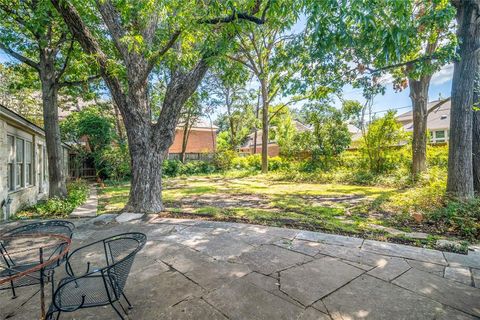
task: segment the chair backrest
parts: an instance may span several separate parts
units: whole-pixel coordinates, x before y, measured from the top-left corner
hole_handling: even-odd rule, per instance
[[[108,276],[109,285],[113,290],[114,296],[118,299],[121,295],[123,291],[135,257],[138,252],[143,248],[146,243],[146,235],[142,233],[133,232],[131,233],[125,233],[108,238],[104,240],[105,255],[107,260],[107,267],[103,274]]]
[[[66,236],[70,238],[72,237],[75,226],[74,224],[68,221],[60,220],[51,220],[47,221],[42,221],[29,224],[25,225],[9,230],[2,234],[4,236],[15,236],[23,234],[34,234],[38,233],[49,234],[57,234]]]

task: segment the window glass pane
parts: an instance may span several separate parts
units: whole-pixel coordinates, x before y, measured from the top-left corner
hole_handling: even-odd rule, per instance
[[[436,131],[436,138],[439,139],[444,139],[445,137],[445,131]]]
[[[16,141],[16,162],[19,163],[23,163],[24,159],[24,140],[17,138]]]
[[[14,167],[13,163],[9,163],[7,167],[7,173],[8,189],[9,191],[13,191],[14,189]]]
[[[8,154],[8,163],[13,163],[14,161],[14,137],[9,135],[7,135]]]
[[[32,143],[27,141],[25,143],[25,162],[27,163],[31,163],[32,159]]]
[[[16,177],[16,187],[20,187],[24,185],[23,180],[24,167],[23,164],[17,164],[16,167],[16,173],[15,171]]]

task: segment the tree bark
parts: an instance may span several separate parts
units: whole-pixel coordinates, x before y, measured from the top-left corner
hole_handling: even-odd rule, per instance
[[[473,158],[472,157],[473,167],[473,176],[474,190],[477,195],[480,195],[480,111],[479,107],[480,101],[480,92],[479,82],[477,81],[474,94],[474,106],[475,108],[473,114],[472,148],[472,152]]]
[[[42,89],[42,99],[44,126],[47,153],[48,157],[49,189],[49,197],[55,197],[64,198],[67,194],[63,164],[63,155],[58,117],[58,87],[56,82],[55,63],[55,58],[50,49],[43,49],[40,54],[39,73]]]
[[[262,151],[261,156],[262,160],[261,169],[262,173],[268,173],[268,148],[269,136],[268,138],[269,132],[269,101],[267,83],[266,79],[262,78],[260,80],[261,85],[262,101]]]
[[[412,175],[415,181],[419,174],[426,170],[426,159],[427,137],[428,99],[428,93],[431,76],[423,76],[418,79],[409,79],[410,93],[410,97],[412,102],[413,112],[413,130],[412,153]]]
[[[473,182],[472,145],[473,99],[475,80],[478,70],[478,63],[476,57],[476,51],[480,46],[480,30],[477,18],[480,13],[479,11],[480,0],[466,0],[464,1],[453,1],[457,8],[457,36],[460,42],[459,53],[459,60],[455,61],[452,85],[452,100],[450,134],[447,189],[447,193],[455,197],[463,199],[468,199],[474,197]]]

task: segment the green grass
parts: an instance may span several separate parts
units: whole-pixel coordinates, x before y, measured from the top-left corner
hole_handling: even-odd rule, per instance
[[[443,204],[444,181],[440,179],[436,182],[408,188],[397,189],[387,187],[278,181],[271,180],[269,175],[242,176],[229,173],[224,175],[197,176],[165,179],[163,197],[166,209],[163,215],[174,217],[194,218],[251,223],[357,235],[369,238],[432,246],[440,236],[457,237],[470,240],[475,239],[476,225],[463,223],[463,229],[468,228],[468,234],[460,230],[449,230],[450,224],[444,222],[435,228],[435,223],[412,223],[412,212],[432,212]],[[128,183],[107,186],[99,191],[99,213],[119,212],[128,200],[129,187]],[[389,234],[383,227],[389,227],[406,232],[421,231],[431,234],[428,240],[413,241]],[[452,215],[448,210],[437,214],[445,221]],[[454,219],[458,226],[464,220]],[[426,219],[436,216],[425,213]]]

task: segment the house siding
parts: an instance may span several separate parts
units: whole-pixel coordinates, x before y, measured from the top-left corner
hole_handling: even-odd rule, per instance
[[[189,135],[187,144],[186,153],[212,153],[215,151],[216,143],[216,133],[212,130],[192,128]],[[176,132],[173,144],[169,149],[169,153],[172,154],[181,153],[184,131],[183,129],[177,129]]]
[[[23,208],[34,205],[38,200],[45,199],[48,195],[48,168],[45,140],[43,131],[39,128],[30,129],[34,125],[29,126],[25,124],[25,120],[19,117],[19,121],[12,120],[12,113],[10,110],[5,116],[0,109],[0,204],[4,204],[0,209],[0,221],[10,217]],[[13,191],[8,189],[8,164],[9,156],[8,135],[31,143],[32,152],[31,155],[31,175],[30,182],[28,185],[26,170],[24,172],[24,181],[23,186],[17,187]],[[68,167],[68,157],[64,161],[64,165]],[[64,154],[67,154],[67,149],[63,148]]]

